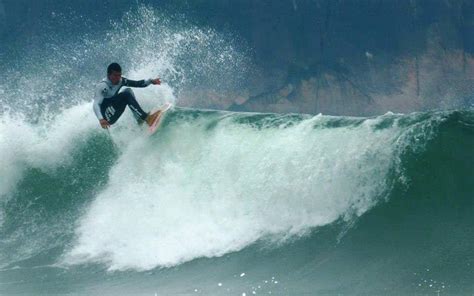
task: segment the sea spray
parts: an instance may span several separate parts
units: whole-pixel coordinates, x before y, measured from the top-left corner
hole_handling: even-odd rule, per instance
[[[152,138],[139,138],[126,147],[112,170],[107,188],[98,195],[78,224],[77,241],[66,257],[66,263],[104,262],[112,269],[132,269],[144,270],[159,267],[174,266],[199,257],[213,257],[240,250],[262,239],[280,237],[290,238],[302,235],[312,228],[329,224],[339,219],[349,220],[361,215],[385,197],[391,185],[389,176],[396,171],[399,155],[412,139],[402,135],[410,130],[397,125],[401,116],[389,115],[371,119],[355,119],[321,116],[302,116],[298,119],[289,116],[285,126],[285,116],[215,112],[181,111],[170,114],[162,130]]]

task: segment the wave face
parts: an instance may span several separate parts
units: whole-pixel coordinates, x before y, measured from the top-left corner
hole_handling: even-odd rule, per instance
[[[363,118],[223,112],[176,108],[169,113],[159,132],[150,138],[128,117],[108,135],[97,128],[87,103],[64,111],[54,121],[60,124],[21,123],[8,116],[1,117],[2,223],[0,230],[0,261],[5,291],[35,292],[44,272],[57,280],[47,289],[89,294],[117,293],[117,289],[104,284],[104,277],[119,284],[125,276],[131,282],[121,287],[132,294],[160,291],[166,293],[209,293],[248,292],[267,289],[276,293],[317,291],[330,293],[352,293],[354,286],[361,293],[380,293],[389,286],[397,291],[426,293],[437,290],[459,293],[472,289],[473,203],[472,149],[474,145],[474,114],[470,111],[423,113],[408,115],[388,114],[372,118]],[[26,274],[28,284],[20,286],[14,281]],[[80,290],[85,286],[95,286],[90,290]],[[159,287],[153,284],[165,280]]]
[[[332,120],[319,116],[305,119],[271,115],[224,114],[217,112],[202,112],[189,110],[173,114],[168,125],[157,138],[139,140],[126,147],[110,172],[107,186],[94,201],[78,227],[78,242],[69,255],[80,262],[92,260],[107,261],[112,269],[148,269],[160,266],[172,266],[200,257],[213,257],[239,250],[265,237],[300,235],[312,227],[328,224],[338,219],[362,214],[375,204],[387,189],[386,178],[396,157],[397,145],[387,143],[396,143],[399,133],[394,129],[386,129],[377,133],[371,133],[378,120],[348,121],[335,128],[324,128]],[[147,250],[156,250],[152,258]]]

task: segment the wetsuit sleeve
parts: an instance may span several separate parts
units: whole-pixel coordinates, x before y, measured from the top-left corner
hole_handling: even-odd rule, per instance
[[[103,117],[101,113],[100,106],[102,104],[104,97],[105,94],[107,90],[107,88],[103,83],[99,83],[96,88],[95,90],[93,106],[93,109],[96,115],[99,120],[103,119]]]
[[[150,85],[151,83],[151,79],[141,80],[138,81],[132,80],[123,77],[122,76],[123,86],[136,87],[146,87]]]

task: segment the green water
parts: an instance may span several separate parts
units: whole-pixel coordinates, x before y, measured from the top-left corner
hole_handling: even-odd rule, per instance
[[[34,157],[44,157],[40,143],[48,141],[49,126],[42,127],[38,141],[28,147],[28,157],[9,162],[9,167],[21,172],[3,196],[0,235],[0,295],[243,295],[264,294],[291,295],[471,295],[474,290],[474,173],[474,112],[466,110],[399,115],[389,114],[373,118],[233,113],[175,108],[167,117],[160,131],[151,138],[139,135],[124,124],[112,132],[112,138],[93,127],[78,135],[66,134],[75,145],[63,146],[68,150],[67,157],[48,149],[50,160],[40,161]],[[143,173],[152,163],[153,173]],[[5,143],[14,140],[4,136]]]

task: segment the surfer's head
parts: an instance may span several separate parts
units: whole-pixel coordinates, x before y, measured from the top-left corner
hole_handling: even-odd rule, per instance
[[[109,80],[115,85],[119,83],[121,78],[121,74],[122,70],[120,65],[117,63],[112,63],[108,66],[107,71],[107,75]]]

